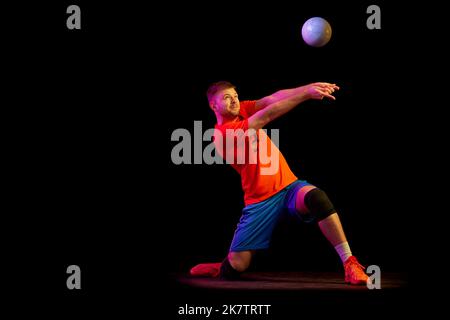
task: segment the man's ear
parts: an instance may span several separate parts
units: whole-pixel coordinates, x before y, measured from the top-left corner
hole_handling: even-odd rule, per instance
[[[215,106],[214,102],[210,101],[212,102],[209,102],[209,105],[212,110],[215,111]]]

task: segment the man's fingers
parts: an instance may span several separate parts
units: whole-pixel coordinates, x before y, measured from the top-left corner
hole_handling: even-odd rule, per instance
[[[326,87],[333,89],[334,90],[339,90],[340,89],[339,86],[338,86],[334,84],[330,84]]]
[[[316,86],[321,88],[322,89],[329,89],[338,90],[341,88],[335,84],[328,83],[324,82],[319,82],[315,84]]]
[[[337,100],[336,99],[333,95],[329,94],[326,90],[322,90],[317,88],[317,92],[321,95],[321,98],[325,97],[329,98],[333,100]]]

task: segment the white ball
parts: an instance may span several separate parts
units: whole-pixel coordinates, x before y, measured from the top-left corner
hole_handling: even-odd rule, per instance
[[[321,47],[325,45],[330,41],[332,33],[331,25],[324,19],[320,17],[312,17],[306,21],[303,25],[302,30],[302,37],[307,44],[314,47]]]

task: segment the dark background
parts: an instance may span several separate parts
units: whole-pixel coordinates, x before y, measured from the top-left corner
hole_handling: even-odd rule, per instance
[[[410,66],[412,38],[420,28],[409,20],[408,6],[394,6],[383,1],[350,3],[337,1],[262,4],[258,2],[147,5],[113,2],[63,2],[56,4],[31,4],[14,10],[14,21],[9,25],[19,36],[11,36],[7,52],[10,69],[6,91],[11,96],[7,131],[11,179],[7,195],[12,204],[10,218],[14,236],[8,238],[13,258],[7,264],[20,273],[15,286],[22,292],[44,291],[54,298],[65,297],[64,304],[95,305],[132,297],[138,302],[156,288],[164,288],[164,277],[171,272],[186,272],[196,263],[222,260],[226,253],[243,205],[239,176],[230,166],[174,165],[170,159],[172,130],[184,127],[193,133],[194,120],[202,120],[204,129],[213,127],[215,119],[207,104],[205,92],[211,81],[227,80],[237,85],[241,100],[261,98],[278,90],[318,81],[336,82],[341,88],[334,101],[309,101],[272,123],[268,128],[280,128],[280,148],[295,174],[325,190],[338,209],[352,249],[364,264],[378,264],[382,271],[411,272],[411,218],[421,214],[410,200],[417,197],[416,179],[410,175],[414,153],[411,125],[414,108],[403,91],[412,89],[404,79],[415,80],[417,69]],[[256,267],[280,270],[341,270],[338,256],[321,235],[317,227],[294,224],[279,230],[272,249],[258,261]],[[328,19],[333,29],[332,40],[323,48],[308,47],[301,38],[301,26],[312,15]],[[71,263],[81,266],[83,291],[71,292],[65,288],[66,269]],[[82,30],[67,30],[65,9],[71,4],[81,5]],[[381,7],[381,30],[368,30],[366,9],[372,3]],[[30,270],[36,270],[35,286],[30,287],[27,275]]]

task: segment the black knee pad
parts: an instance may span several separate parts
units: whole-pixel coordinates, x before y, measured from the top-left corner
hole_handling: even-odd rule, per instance
[[[304,202],[310,213],[317,218],[317,221],[323,220],[330,215],[335,212],[334,206],[333,205],[325,192],[318,188],[314,188],[305,195]]]
[[[235,280],[239,278],[241,273],[234,269],[231,265],[228,259],[229,258],[225,258],[221,265],[219,276],[220,279],[227,280]]]

